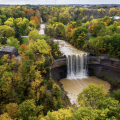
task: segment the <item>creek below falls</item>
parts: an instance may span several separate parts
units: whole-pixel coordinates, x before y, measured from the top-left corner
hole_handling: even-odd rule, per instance
[[[69,97],[72,104],[77,103],[77,96],[81,91],[82,93],[83,88],[85,88],[90,84],[92,83],[98,85],[104,85],[105,92],[107,93],[107,92],[110,88],[110,84],[107,82],[97,78],[98,77],[92,76],[88,76],[87,62],[88,60],[89,54],[83,51],[79,50],[75,48],[70,44],[67,42],[63,40],[54,40],[54,42],[57,42],[59,46],[61,53],[65,55],[67,60],[67,77],[60,80],[59,82],[63,84],[63,89],[67,92],[67,96]],[[40,29],[39,34],[44,34],[45,24],[41,24],[41,25]]]

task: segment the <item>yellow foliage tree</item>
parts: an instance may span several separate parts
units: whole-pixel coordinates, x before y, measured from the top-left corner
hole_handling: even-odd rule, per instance
[[[19,106],[15,103],[10,103],[6,105],[7,112],[9,116],[13,119],[15,119],[16,118],[18,114],[18,110]]]
[[[70,120],[71,116],[72,118],[72,113],[71,109],[60,109],[57,111],[49,112],[46,114],[48,115],[40,119],[43,120]]]

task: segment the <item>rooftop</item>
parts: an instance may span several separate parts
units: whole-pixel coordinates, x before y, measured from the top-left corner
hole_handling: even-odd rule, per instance
[[[12,52],[13,51],[15,47],[9,46],[1,46],[0,53],[1,51],[8,52]]]

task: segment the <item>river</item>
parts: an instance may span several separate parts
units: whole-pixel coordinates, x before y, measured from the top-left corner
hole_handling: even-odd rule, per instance
[[[60,81],[63,85],[64,90],[68,92],[68,94],[67,94],[70,99],[70,100],[72,104],[77,103],[77,96],[81,91],[82,93],[83,88],[85,88],[90,84],[92,83],[98,85],[104,85],[105,92],[107,93],[110,88],[110,86],[108,82],[102,80],[97,78],[94,76],[88,76],[87,71],[87,66],[86,68],[87,64],[87,57],[89,57],[89,54],[83,51],[79,50],[75,48],[70,44],[67,42],[63,40],[53,40],[58,43],[60,51],[65,55],[66,55],[67,59],[67,78],[61,79]],[[41,24],[41,27],[39,32],[40,34],[44,34],[44,32],[45,24]]]

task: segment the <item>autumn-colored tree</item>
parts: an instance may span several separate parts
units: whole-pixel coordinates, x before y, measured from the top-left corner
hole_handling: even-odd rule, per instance
[[[15,103],[10,103],[6,105],[7,112],[9,116],[13,119],[15,119],[16,118],[18,114],[18,110],[19,106]]]
[[[61,54],[59,48],[58,49],[58,44],[56,43],[54,43],[53,46],[52,54],[55,59],[57,59],[60,55]]]
[[[0,19],[0,26],[2,23],[2,19]]]
[[[15,21],[15,25],[16,29],[19,33],[24,34],[26,33],[26,30],[29,24],[29,20],[26,18],[21,19],[23,18],[16,18]]]
[[[89,27],[88,29],[93,36],[97,36],[102,34],[102,32],[106,33],[104,32],[106,29],[106,24],[104,22],[98,21],[99,22],[95,21],[97,22],[92,23]]]
[[[86,39],[87,41],[87,36],[88,30],[84,28],[80,27],[76,28],[74,28],[71,33],[71,37],[70,44],[71,42],[74,46],[81,47],[84,43]]]
[[[41,39],[37,39],[37,41],[32,43],[33,42],[29,43],[30,48],[36,53],[47,54],[49,54],[50,49],[50,45],[49,47],[48,45],[44,39],[40,40]]]
[[[6,25],[12,27],[14,26],[14,18],[10,18],[12,17],[8,18],[4,23]]]
[[[48,111],[47,116],[43,117],[43,118],[40,119],[42,120],[65,120],[63,119],[68,120],[70,120],[71,116],[72,118],[72,113],[71,109],[60,109],[57,111],[49,112]]]
[[[33,28],[36,28],[36,24],[34,20],[32,20],[29,22],[29,26]]]
[[[12,119],[11,118],[8,114],[9,113],[5,113],[0,115],[0,120],[14,120]]]
[[[27,47],[26,48],[26,44],[22,44],[20,47],[20,51],[23,52],[25,52]]]
[[[5,98],[5,101],[3,102],[6,102],[14,100],[15,96],[15,94],[14,89],[12,85],[13,74],[10,72],[4,72],[2,77],[0,81],[1,92],[1,96]]]
[[[2,58],[3,63],[5,64],[9,63],[10,60],[8,59],[10,58],[9,54],[5,54]]]
[[[41,77],[40,71],[36,71],[35,73],[35,77],[33,81],[31,83],[31,87],[29,95],[29,98],[31,98],[35,100],[36,101],[38,101],[42,95],[40,95],[40,89],[39,88],[43,80],[42,75]],[[31,71],[31,74],[34,74],[32,72],[34,71]]]
[[[107,26],[108,26],[112,24],[113,24],[113,22],[111,18],[107,16],[106,16],[101,20],[104,22],[105,22]]]
[[[54,93],[53,93],[56,98],[58,98],[60,95],[60,91],[61,91],[60,87],[56,84],[54,82],[53,87],[53,89]]]
[[[57,23],[53,24],[55,32],[56,37],[57,36],[60,36],[64,38],[65,36],[65,28],[63,23],[55,22]]]
[[[110,16],[115,16],[117,13],[117,8],[116,10],[113,6],[113,8],[110,8],[109,12]]]
[[[37,16],[33,16],[29,19],[31,20],[29,21],[34,20],[37,28],[40,26],[40,18]]]

